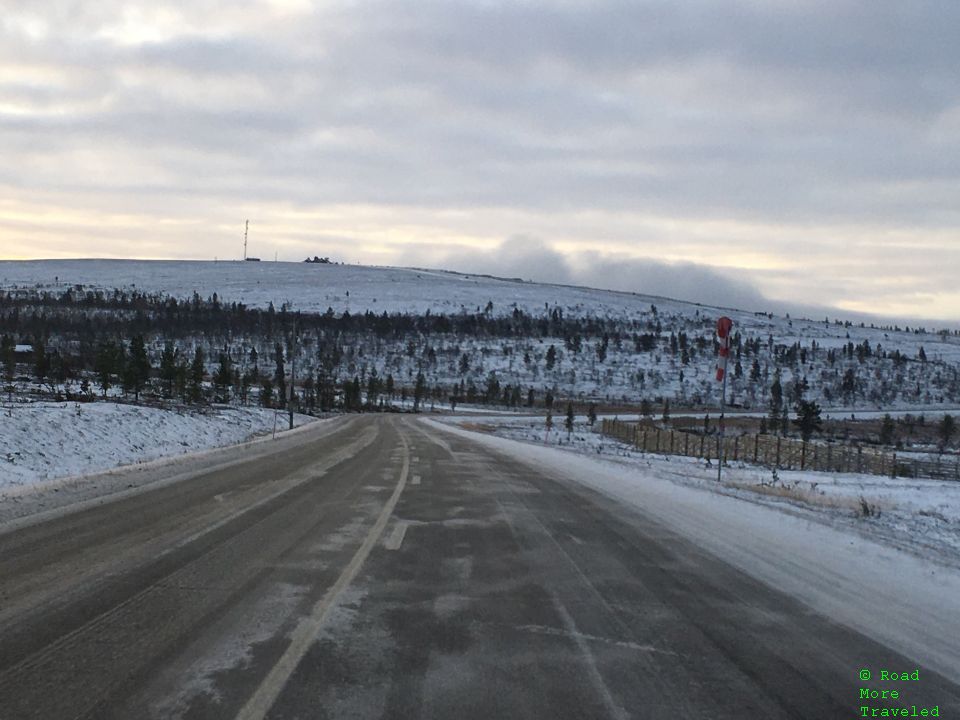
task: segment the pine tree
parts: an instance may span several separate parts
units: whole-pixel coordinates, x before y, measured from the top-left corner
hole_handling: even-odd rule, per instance
[[[219,355],[219,368],[215,371],[213,380],[218,392],[218,400],[222,402],[229,402],[229,389],[233,381],[232,362],[228,353],[222,351]]]
[[[566,410],[565,426],[568,432],[568,442],[570,442],[574,425],[575,418],[574,411],[572,404],[568,402]]]
[[[2,355],[2,360],[4,371],[4,379],[8,384],[12,384],[16,373],[16,367],[15,344],[12,338],[5,334],[0,343],[0,355]]]
[[[494,372],[492,372],[488,375],[487,386],[484,397],[484,402],[488,404],[496,403],[500,395],[501,388],[499,380]]]
[[[414,412],[420,412],[420,405],[426,395],[426,383],[425,378],[422,372],[418,372],[416,382],[414,393]]]
[[[50,367],[50,361],[43,343],[37,338],[34,342],[33,346],[34,364],[34,370],[38,383],[41,384],[46,378],[49,373]]]
[[[643,398],[640,405],[640,414],[648,419],[653,417],[653,411],[652,404],[649,399]]]
[[[257,379],[252,370],[248,370],[241,375],[240,380],[240,391],[241,403],[246,407],[248,400],[250,388],[256,383]]]
[[[265,408],[270,408],[273,404],[273,381],[268,377],[264,376],[261,380],[261,386],[260,397],[261,405]]]
[[[161,354],[159,371],[161,380],[164,386],[163,394],[165,398],[171,398],[174,391],[174,385],[176,381],[177,367],[179,352],[171,342],[167,342]]]
[[[125,344],[121,341],[117,343],[115,351],[115,371],[117,383],[122,389],[124,396],[129,392],[128,379],[126,368],[128,360]]]
[[[814,432],[818,432],[822,431],[821,409],[819,405],[813,401],[802,400],[797,403],[795,408],[796,414],[793,424],[797,426],[804,442],[808,442]]]
[[[941,422],[938,427],[938,432],[940,439],[940,449],[942,453],[950,443],[956,431],[956,424],[954,419],[950,414],[945,414]]]
[[[114,376],[117,371],[117,362],[116,364],[117,352],[116,347],[111,341],[100,345],[97,352],[95,360],[95,372],[97,376],[98,382],[102,390],[104,399],[112,384]]]
[[[881,424],[879,436],[879,442],[884,445],[890,445],[894,444],[895,438],[895,432],[896,428],[895,423],[891,415],[888,413],[883,416]]]
[[[371,370],[371,371],[368,377],[367,386],[367,405],[370,406],[376,405],[378,399],[381,392],[381,382],[378,376],[375,368]]]
[[[127,389],[134,392],[136,402],[138,402],[140,393],[149,379],[151,367],[142,335],[136,335],[130,340],[129,357],[124,370],[124,384]]]
[[[199,403],[203,398],[203,382],[205,375],[205,361],[203,349],[199,346],[196,346],[194,357],[189,370],[189,400],[193,403]]]
[[[547,352],[545,361],[547,370],[551,370],[554,368],[557,358],[557,352],[554,345],[550,345]]]
[[[770,388],[769,415],[772,427],[777,428],[780,424],[783,407],[783,394],[779,369],[774,374],[774,380]]]

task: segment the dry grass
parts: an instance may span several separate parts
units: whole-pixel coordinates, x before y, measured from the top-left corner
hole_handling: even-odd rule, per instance
[[[498,429],[497,426],[488,423],[466,422],[460,422],[459,426],[464,429],[475,432],[481,432],[491,434],[495,433]]]
[[[760,484],[747,482],[729,481],[723,484],[729,488],[744,490],[765,496],[782,498],[797,501],[812,507],[836,509],[854,511],[857,515],[862,514],[862,504],[860,498],[830,496],[816,489],[816,485],[806,484],[788,484],[778,483]],[[878,512],[877,506],[869,505],[874,511]]]

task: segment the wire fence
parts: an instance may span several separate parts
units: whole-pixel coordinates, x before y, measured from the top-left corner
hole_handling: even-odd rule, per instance
[[[859,445],[813,441],[809,442],[766,434],[746,434],[724,437],[720,449],[725,463],[739,461],[770,468],[870,474],[886,476],[960,480],[960,455],[939,455],[932,459]],[[717,436],[659,428],[641,424],[613,419],[603,419],[601,431],[604,435],[632,445],[645,452],[693,457],[717,461]]]

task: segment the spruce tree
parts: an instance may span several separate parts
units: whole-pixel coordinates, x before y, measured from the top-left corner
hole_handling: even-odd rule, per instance
[[[173,395],[177,372],[177,366],[179,350],[175,348],[172,342],[167,342],[161,354],[159,371],[161,381],[163,384],[163,393],[165,398],[171,398]]]
[[[652,418],[653,414],[653,409],[652,404],[648,398],[642,398],[640,406],[640,414],[647,418]]]
[[[33,346],[34,364],[34,370],[38,383],[41,384],[46,378],[49,373],[50,367],[50,361],[43,343],[37,338],[34,342]]]
[[[783,407],[783,394],[779,369],[775,373],[773,382],[770,389],[769,411],[770,425],[775,428],[780,426]]]
[[[566,410],[565,426],[568,432],[568,444],[571,438],[574,425],[575,418],[574,411],[572,404],[568,402]]]
[[[125,369],[125,386],[134,393],[136,402],[138,402],[140,393],[149,379],[151,367],[142,335],[135,335],[130,342],[129,357]]]
[[[15,344],[10,336],[4,335],[0,344],[0,355],[2,355],[2,360],[4,371],[4,379],[8,384],[12,384],[16,373],[16,367]]]
[[[203,382],[205,375],[205,361],[203,349],[199,346],[196,346],[194,357],[189,370],[189,400],[193,403],[199,403],[203,398]]]
[[[273,381],[268,377],[264,376],[261,381],[261,388],[260,397],[261,405],[266,408],[269,408],[273,406]]]
[[[942,453],[950,443],[956,431],[956,424],[954,419],[950,414],[945,414],[941,422],[938,427],[938,432],[940,439],[940,449]]]
[[[103,397],[106,398],[107,393],[112,386],[114,376],[117,371],[116,359],[117,355],[116,346],[111,342],[101,343],[98,349],[95,360],[95,371],[98,381],[103,393]]]
[[[232,362],[228,353],[222,351],[219,355],[219,366],[214,375],[214,384],[218,392],[218,400],[222,402],[229,402],[229,389],[233,381]]]
[[[808,442],[815,431],[818,432],[822,431],[821,408],[815,401],[800,400],[796,405],[796,418],[792,421],[798,428],[804,442]]]
[[[557,358],[557,352],[554,345],[550,345],[547,352],[545,361],[547,370],[551,370],[554,368]]]
[[[882,420],[879,435],[879,442],[884,445],[894,445],[896,425],[891,415],[888,413],[884,415]]]
[[[416,382],[414,393],[414,412],[419,412],[421,403],[426,395],[426,383],[425,378],[422,372],[418,372]]]

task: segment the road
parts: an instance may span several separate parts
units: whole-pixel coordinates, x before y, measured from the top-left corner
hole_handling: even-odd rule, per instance
[[[352,416],[297,435],[297,439],[241,460],[200,469],[195,475],[0,532],[0,718],[304,718],[850,718],[859,716],[859,667],[914,668],[916,664],[730,567],[644,514],[460,436],[447,434],[408,416]],[[939,706],[942,717],[960,717],[960,687],[927,671],[910,704]]]

